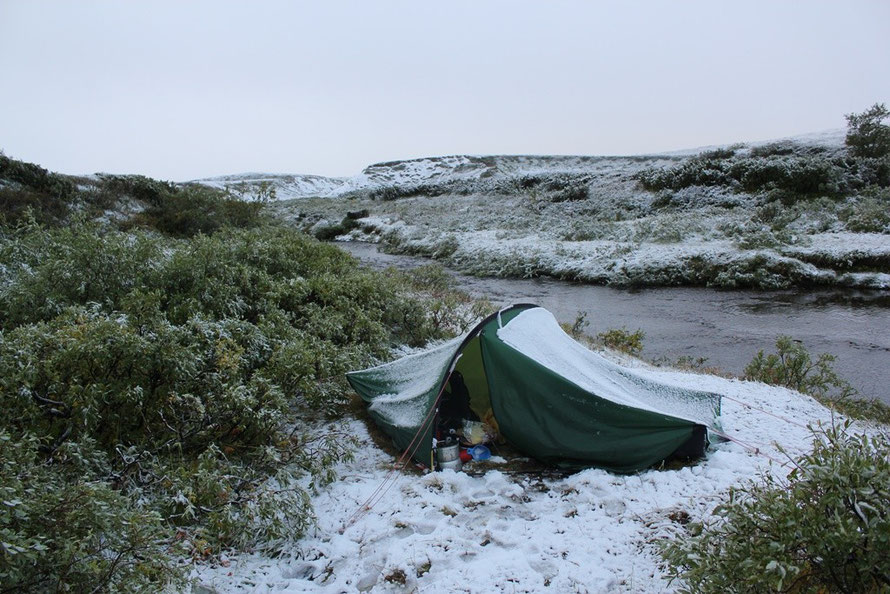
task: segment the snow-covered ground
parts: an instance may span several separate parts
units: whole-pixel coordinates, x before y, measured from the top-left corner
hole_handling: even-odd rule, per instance
[[[689,163],[691,151],[674,154],[618,157],[540,156],[440,157],[371,165],[356,177],[340,179],[338,189],[275,204],[275,215],[321,237],[383,242],[397,252],[433,257],[462,272],[484,276],[525,277],[545,275],[585,282],[623,286],[706,285],[723,288],[751,287],[769,289],[797,286],[837,286],[885,290],[890,288],[890,217],[886,213],[886,197],[869,194],[810,198],[784,203],[761,192],[747,193],[732,185],[691,186],[654,192],[643,189],[639,176]],[[754,159],[751,152],[768,145],[794,153],[787,162],[776,156],[769,167],[784,167],[798,158],[838,159],[844,154],[842,130],[725,148],[736,159]],[[279,197],[301,194],[279,184]],[[343,219],[352,212],[351,231],[344,234]]]
[[[249,592],[661,592],[673,589],[664,579],[657,548],[659,542],[682,533],[684,522],[706,517],[731,489],[765,472],[785,475],[790,469],[780,447],[792,458],[808,450],[812,436],[805,425],[832,422],[831,412],[810,398],[788,390],[751,382],[652,368],[633,361],[639,373],[661,382],[724,394],[721,422],[727,434],[745,445],[733,441],[713,444],[705,458],[682,468],[619,475],[592,468],[558,479],[498,471],[496,465],[477,476],[447,471],[422,475],[402,474],[378,503],[351,525],[349,519],[385,479],[394,459],[373,445],[362,422],[352,420],[350,427],[362,444],[354,461],[339,467],[341,479],[313,495],[319,525],[296,549],[278,559],[249,554],[231,556],[220,563],[196,566],[194,576],[205,586],[220,593]]]
[[[890,235],[874,233],[815,233],[807,236],[797,245],[743,246],[733,239],[713,233],[692,231],[680,241],[663,241],[655,237],[640,237],[632,226],[614,226],[610,238],[602,237],[586,240],[566,240],[545,232],[523,234],[496,229],[468,229],[438,232],[423,225],[408,225],[400,217],[371,217],[363,219],[364,229],[340,238],[368,241],[385,241],[406,253],[433,257],[462,272],[484,276],[528,278],[545,275],[571,280],[619,286],[707,285],[724,288],[751,287],[774,289],[797,285],[838,286],[890,290],[890,274],[878,271],[844,271],[843,267],[869,261],[879,262],[875,267],[890,264]],[[684,220],[672,221],[677,233],[698,227],[693,214]],[[363,232],[370,227],[375,233]]]

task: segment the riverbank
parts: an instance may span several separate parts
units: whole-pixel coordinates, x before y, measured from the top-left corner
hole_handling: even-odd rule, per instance
[[[515,279],[476,277],[451,271],[457,287],[477,298],[485,298],[500,306],[521,302],[534,302],[550,310],[560,322],[572,324],[580,313],[587,312],[585,332],[591,337],[610,328],[642,329],[645,333],[643,357],[666,364],[695,363],[703,357],[705,367],[716,367],[730,374],[739,375],[760,349],[771,351],[778,335],[788,335],[801,341],[811,353],[829,352],[836,356],[835,369],[863,395],[890,404],[890,371],[886,364],[890,354],[890,293],[883,291],[853,290],[835,290],[722,291],[713,289],[680,287],[633,290],[582,284],[547,278]],[[431,264],[427,258],[382,252],[379,245],[359,242],[337,242],[338,247],[346,250],[369,266],[408,269]]]
[[[627,232],[628,239],[566,240],[542,234],[522,235],[497,229],[441,232],[426,225],[412,225],[393,217],[367,217],[358,221],[361,228],[344,235],[339,239],[380,241],[391,252],[432,258],[466,274],[507,278],[530,278],[546,276],[564,280],[626,288],[688,286],[728,289],[845,288],[890,290],[890,246],[890,236],[876,233],[821,233],[802,237],[797,244],[782,245],[764,241],[763,245],[751,245],[720,237],[697,237],[671,242],[632,238],[634,231]]]
[[[285,199],[270,204],[275,216],[319,238],[379,242],[389,251],[430,257],[466,274],[512,278],[550,277],[593,284],[625,287],[703,286],[723,289],[852,288],[890,290],[890,190],[883,161],[856,158],[844,147],[843,133],[744,146],[722,147],[696,154],[619,157],[576,157],[538,156],[442,157],[378,164],[322,193],[311,182],[300,196],[291,178],[245,176],[239,180],[204,180],[209,185],[229,183],[246,197],[278,187]]]

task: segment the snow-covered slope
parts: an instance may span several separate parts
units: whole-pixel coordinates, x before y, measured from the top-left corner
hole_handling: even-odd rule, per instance
[[[548,156],[520,155],[480,156],[458,155],[422,158],[373,164],[354,176],[346,177],[326,177],[308,174],[286,174],[248,173],[199,179],[192,181],[218,188],[230,188],[248,197],[255,196],[263,183],[275,188],[275,197],[280,200],[308,197],[334,197],[353,192],[367,191],[389,186],[410,186],[446,184],[451,182],[488,180],[494,182],[499,178],[512,176],[568,173],[607,174],[613,171],[636,170],[652,166],[661,166],[670,161],[719,147],[713,146],[651,155],[621,156]],[[839,147],[843,145],[844,131],[839,129],[775,140],[750,143],[750,148],[776,142],[793,142],[802,146],[820,146]]]
[[[261,187],[266,184],[275,190],[275,197],[280,200],[311,196],[324,197],[330,197],[339,195],[352,188],[353,178],[332,178],[314,175],[254,173],[246,173],[193,180],[197,183],[220,189],[229,189],[237,193],[242,193],[247,197],[255,197]]]
[[[198,183],[221,189],[229,189],[248,198],[256,197],[262,188],[274,187],[276,200],[312,197],[335,197],[350,193],[371,191],[389,187],[411,187],[466,182],[470,184],[481,181],[487,187],[494,187],[498,181],[512,176],[569,173],[604,174],[615,169],[631,166],[635,171],[645,166],[661,165],[677,157],[601,157],[559,156],[495,156],[481,157],[464,155],[426,158],[369,165],[359,174],[351,177],[331,178],[313,175],[252,173],[230,175],[194,180],[188,183]]]

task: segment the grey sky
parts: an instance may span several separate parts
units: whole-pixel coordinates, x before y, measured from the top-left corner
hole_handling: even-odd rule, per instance
[[[140,173],[175,181],[248,170],[349,176],[372,162],[445,154],[629,154],[769,138],[843,127],[843,115],[890,99],[890,2],[758,2],[523,2],[517,1],[291,2],[157,1],[59,2],[0,0],[0,146],[7,154],[67,173]]]

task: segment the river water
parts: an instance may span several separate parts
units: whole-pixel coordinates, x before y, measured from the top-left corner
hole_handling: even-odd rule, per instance
[[[772,351],[777,337],[785,334],[801,341],[811,354],[826,352],[836,355],[835,370],[865,397],[875,397],[890,405],[890,293],[875,291],[723,291],[701,288],[662,288],[631,290],[580,284],[551,279],[511,279],[471,277],[452,272],[459,288],[476,297],[484,297],[496,304],[535,303],[552,311],[560,322],[572,323],[580,312],[587,312],[587,334],[594,335],[610,328],[642,329],[645,333],[643,356],[648,359],[672,362],[681,357],[707,358],[705,364],[738,375],[759,350]],[[338,245],[372,267],[411,268],[430,263],[428,259],[381,253],[373,243],[345,242]]]

